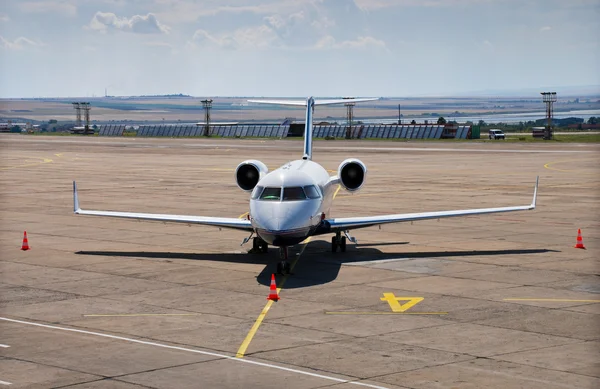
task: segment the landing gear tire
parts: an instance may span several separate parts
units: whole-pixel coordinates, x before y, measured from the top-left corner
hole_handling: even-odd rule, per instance
[[[285,261],[281,261],[277,263],[277,274],[282,275],[291,274],[291,266],[289,262]]]
[[[252,251],[256,253],[256,252],[261,253],[267,253],[268,251],[268,244],[260,238],[259,237],[255,237],[254,239],[253,237],[253,247]]]
[[[337,232],[335,236],[333,236],[331,241],[332,253],[336,253],[338,248],[339,248],[341,253],[346,251],[346,237],[341,237],[341,233]]]
[[[255,237],[253,239],[253,245],[252,249],[254,253],[255,252],[260,251],[260,242],[259,238]]]

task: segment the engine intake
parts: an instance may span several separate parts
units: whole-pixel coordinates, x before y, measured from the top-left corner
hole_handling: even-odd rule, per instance
[[[247,192],[252,191],[262,177],[268,173],[268,169],[266,165],[260,161],[256,160],[248,160],[241,163],[237,166],[235,174],[236,182],[239,188]]]
[[[361,161],[357,159],[347,159],[341,163],[338,168],[338,177],[342,186],[348,191],[352,192],[360,189],[364,183],[366,178],[367,169],[365,164]]]

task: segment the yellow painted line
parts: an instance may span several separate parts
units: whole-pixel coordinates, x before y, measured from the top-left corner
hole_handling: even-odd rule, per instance
[[[339,184],[333,196],[333,199],[335,199],[337,195],[341,188],[341,184],[340,186]]]
[[[239,348],[236,354],[236,358],[243,358],[246,351],[255,334],[256,334],[266,315],[274,302],[274,300],[269,300],[259,315],[246,337]]]
[[[6,170],[19,168],[36,166],[47,163],[51,163],[54,161],[51,159],[40,157],[25,157],[25,158],[37,160],[38,159],[43,160],[41,161],[32,163],[28,163],[19,165],[11,166],[0,168],[0,170]]]
[[[580,169],[558,169],[551,166],[560,163],[561,163],[584,162],[589,160],[581,159],[576,159],[574,160],[562,160],[554,161],[544,164],[544,168],[551,170],[562,172],[576,172]],[[580,174],[586,174],[585,172],[583,173],[577,173]]]
[[[261,312],[239,348],[236,354],[236,358],[243,358],[249,345],[254,337],[272,305],[273,305],[274,300],[269,300]],[[292,262],[290,268],[292,272],[296,265],[304,250],[312,238],[310,237],[303,242],[304,244],[300,252]],[[277,293],[279,294],[289,276],[290,275],[286,275],[282,280],[279,285],[277,289]]]
[[[242,214],[237,218],[242,219],[246,218],[246,217],[249,213],[250,212],[246,212]]]
[[[202,314],[200,313],[184,313],[162,314],[153,314],[149,313],[145,314],[142,313],[138,314],[94,314],[82,315],[85,317],[137,317],[144,316],[142,317],[155,316],[197,316]]]
[[[574,299],[553,299],[547,298],[549,299],[541,298],[508,298],[502,300],[507,301],[530,301],[551,302],[581,302],[600,303],[600,300],[596,300]]]
[[[364,312],[342,311],[333,312],[325,312],[325,314],[334,315],[445,315],[449,312],[382,312],[378,311],[370,312]]]

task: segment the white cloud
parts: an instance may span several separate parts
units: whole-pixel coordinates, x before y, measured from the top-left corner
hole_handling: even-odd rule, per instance
[[[113,13],[96,12],[96,13],[90,22],[87,27],[90,29],[105,32],[112,30],[116,30],[143,34],[162,33],[168,34],[171,28],[159,22],[154,14],[150,13],[144,16],[142,15],[135,15],[129,19],[126,17],[119,17]]]
[[[311,4],[315,0],[275,0],[255,2],[251,4],[247,1],[243,0],[239,1],[230,1],[228,5],[222,5],[220,1],[211,1],[167,0],[154,0],[161,10],[156,12],[163,19],[173,23],[192,22],[198,20],[198,18],[214,16],[218,14],[237,14],[250,13],[258,15],[278,13],[287,14],[291,13],[306,4]]]
[[[10,21],[10,19],[8,15],[1,13],[0,14],[0,22],[6,22]]]
[[[346,40],[338,42],[331,36],[329,35],[322,38],[313,46],[317,49],[363,49],[371,47],[372,48],[379,48],[387,50],[385,42],[370,36],[360,36],[353,40]]]
[[[195,32],[192,39],[194,44],[203,45],[210,45],[228,49],[237,49],[246,48],[265,49],[270,47],[279,45],[277,35],[274,30],[267,26],[262,25],[260,26],[236,30],[232,33],[217,35],[213,35],[204,30],[200,29]]]
[[[549,26],[545,26],[539,29],[541,30],[538,31],[543,32],[550,31],[551,29],[551,27]]]
[[[35,41],[25,37],[19,37],[12,41],[8,40],[1,36],[0,37],[0,47],[4,49],[13,50],[22,50],[27,48],[38,47],[43,46],[43,43]]]
[[[77,8],[75,0],[54,0],[32,1],[23,0],[19,2],[19,6],[22,11],[30,13],[56,13],[63,14],[69,16],[75,16],[77,13]]]

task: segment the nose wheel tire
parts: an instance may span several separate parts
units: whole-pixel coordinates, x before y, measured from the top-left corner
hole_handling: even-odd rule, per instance
[[[291,274],[291,266],[289,262],[288,261],[288,247],[282,246],[284,247],[280,247],[280,256],[282,260],[282,261],[278,262],[277,267],[277,274],[283,275],[287,274]]]
[[[337,236],[333,236],[331,242],[332,253],[336,253],[338,248],[339,248],[341,253],[346,251],[346,237]]]
[[[282,275],[291,274],[291,266],[289,262],[287,261],[281,261],[277,263],[277,274]]]

